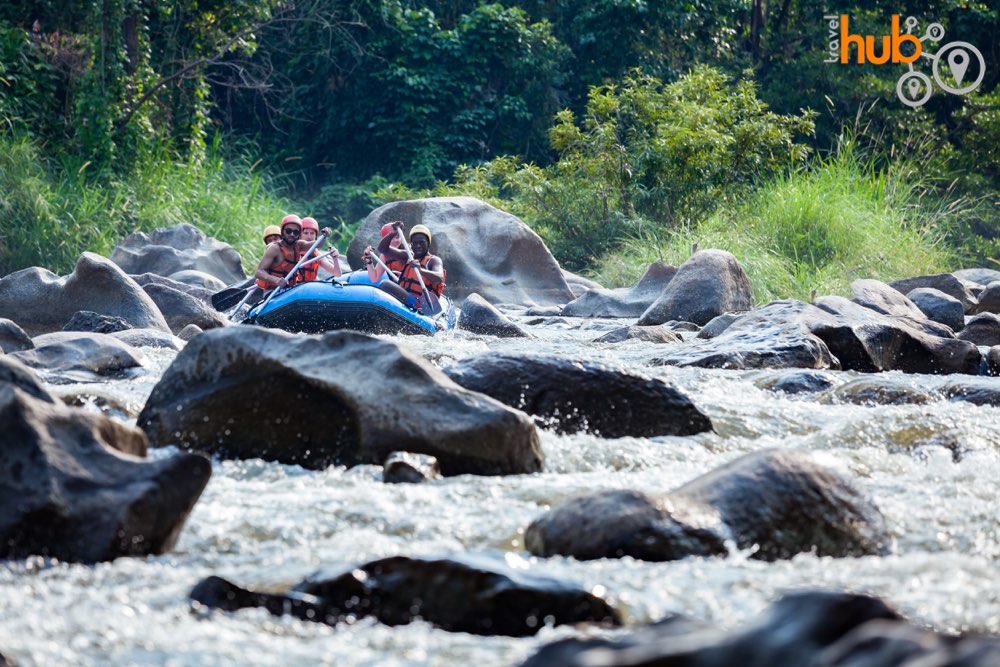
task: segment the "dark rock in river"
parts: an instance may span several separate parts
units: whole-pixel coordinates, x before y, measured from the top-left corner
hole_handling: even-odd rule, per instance
[[[132,327],[124,318],[100,314],[90,311],[78,311],[63,327],[62,331],[73,332],[88,332],[105,334],[132,329]]]
[[[33,349],[34,345],[30,338],[21,327],[11,320],[4,318],[0,318],[0,354],[16,352]]]
[[[35,348],[11,355],[26,365],[40,372],[50,382],[72,381],[89,382],[99,382],[124,371],[142,366],[143,356],[140,352],[108,334],[77,332],[58,332],[34,337]]]
[[[317,468],[337,464],[382,463],[391,451],[404,450],[438,457],[444,475],[532,473],[541,470],[542,459],[537,432],[529,417],[486,396],[463,389],[406,346],[352,332],[330,332],[322,336],[306,336],[247,326],[209,330],[188,342],[157,384],[137,421],[156,447],[171,444],[205,450],[226,458],[256,458]]]
[[[211,304],[211,297],[218,291],[226,287],[225,284],[217,290],[211,290],[195,285],[182,282],[153,273],[145,273],[131,276],[141,287],[145,288],[150,285],[158,285],[171,288],[182,292],[207,304]]]
[[[989,313],[1000,314],[1000,280],[985,287],[979,296],[979,304],[974,313]]]
[[[463,303],[457,324],[459,328],[475,333],[504,337],[515,337],[532,338],[533,336],[521,327],[512,321],[479,295],[472,292]]]
[[[657,344],[668,344],[681,343],[682,339],[670,330],[660,325],[654,326],[632,326],[619,328],[597,338],[592,342],[609,343],[619,343],[628,340],[637,340]]]
[[[988,375],[995,376],[1000,376],[1000,346],[992,346],[985,355],[986,371]]]
[[[32,369],[18,361],[10,355],[0,356],[0,387],[5,383],[12,385],[36,399],[49,403],[57,402],[46,389],[42,386],[41,381]]]
[[[836,379],[830,374],[818,371],[806,370],[791,370],[772,375],[757,382],[757,386],[768,390],[792,395],[799,394],[819,393],[835,387],[840,381]]]
[[[563,433],[582,431],[598,433],[603,437],[651,437],[659,435],[691,435],[711,430],[711,422],[685,395],[664,381],[591,361],[576,360],[553,356],[519,356],[500,354],[489,354],[458,361],[445,369],[446,375],[466,389],[485,394],[536,417]]]
[[[255,592],[241,588],[219,577],[209,577],[198,584],[190,594],[194,601],[208,607],[230,611],[250,607],[263,607],[275,615],[290,614],[304,620],[335,624],[342,620],[372,616],[391,627],[422,619],[444,630],[484,635],[532,636],[545,626],[591,622],[613,625],[621,625],[618,613],[603,599],[567,583],[514,570],[488,560],[466,556],[456,559],[424,559],[399,556],[370,562],[329,578],[312,577],[285,594]]]
[[[201,231],[186,222],[173,227],[157,229],[150,233],[136,232],[129,235],[115,249],[110,259],[129,274],[153,273],[166,277],[185,270],[193,269],[213,276],[228,285],[245,278],[239,253],[229,245],[208,237]]]
[[[936,274],[907,278],[889,282],[889,286],[901,293],[908,296],[910,292],[919,289],[932,289],[943,293],[958,301],[963,309],[963,314],[973,312],[978,303],[977,299],[961,280],[951,273]]]
[[[753,305],[750,281],[742,267],[731,253],[715,249],[696,252],[680,267],[657,299],[640,317],[638,325],[661,324],[670,320],[685,320],[702,326],[715,317],[727,312],[749,310]]]
[[[573,499],[557,506],[530,524],[525,534],[525,546],[531,553],[542,556],[563,555],[584,559],[629,556],[651,560],[671,560],[685,557],[725,553],[724,540],[731,540],[741,549],[755,549],[751,557],[766,560],[788,559],[798,553],[814,551],[817,555],[838,557],[885,554],[891,542],[882,513],[846,479],[797,450],[767,450],[746,455],[665,495],[657,496],[628,491],[605,491]]]
[[[960,381],[947,383],[937,389],[951,401],[961,401],[981,405],[1000,407],[1000,383],[986,378],[964,378]]]
[[[360,255],[367,245],[377,246],[382,225],[397,220],[404,221],[404,231],[408,232],[416,224],[425,224],[433,235],[430,252],[442,258],[447,274],[447,295],[459,303],[472,293],[477,293],[492,304],[549,305],[562,305],[574,299],[574,295],[567,283],[558,264],[540,237],[519,219],[472,197],[441,197],[389,203],[370,213],[358,230],[348,249],[348,257],[352,266],[360,266]]]
[[[566,305],[563,311],[563,315],[578,317],[607,317],[618,318],[639,317],[654,303],[677,272],[678,268],[657,262],[650,265],[644,274],[634,286],[629,288],[605,289],[598,286],[583,294]]]
[[[77,311],[87,310],[106,315],[123,317],[134,328],[152,328],[169,331],[166,323],[156,305],[137,284],[108,259],[92,253],[82,253],[73,273],[60,278],[48,270],[36,267],[22,270],[0,279],[0,311],[15,321],[32,337],[42,334],[61,330],[63,326]]]
[[[171,549],[188,515],[211,475],[210,461],[198,455],[184,454],[157,461],[145,461],[135,457],[145,453],[145,438],[140,431],[103,416],[34,399],[13,386],[0,381],[0,429],[4,434],[4,456],[0,458],[0,558],[23,558],[30,555],[43,555],[70,561],[94,562],[111,560],[120,556],[159,554]],[[122,455],[116,448],[135,455]]]
[[[436,458],[427,455],[408,452],[392,452],[387,459],[383,467],[383,481],[387,483],[418,483],[441,478],[440,466]]]
[[[958,338],[976,345],[989,347],[1000,345],[1000,316],[992,313],[980,313],[969,320],[965,328],[959,333]]]
[[[907,382],[898,378],[870,377],[860,377],[849,381],[833,390],[829,396],[831,400],[860,405],[909,405],[924,404],[936,400],[940,400],[940,396],[914,387]]]
[[[947,326],[955,332],[961,331],[965,324],[965,313],[962,303],[953,297],[941,291],[930,288],[918,288],[907,293],[907,297],[917,306],[926,317],[934,321]]]
[[[741,317],[745,313],[725,313],[710,320],[698,333],[697,338],[702,339],[709,339],[714,338],[722,334],[730,325]]]
[[[886,284],[876,280],[866,279],[853,281],[851,285],[853,296],[851,301],[866,308],[890,317],[897,318],[903,317],[918,321],[926,319],[926,317],[919,308],[902,293]]]
[[[224,326],[229,323],[224,316],[212,308],[209,304],[182,291],[160,284],[150,283],[142,288],[156,304],[166,320],[168,325],[173,333],[177,334],[191,323],[205,330]]]

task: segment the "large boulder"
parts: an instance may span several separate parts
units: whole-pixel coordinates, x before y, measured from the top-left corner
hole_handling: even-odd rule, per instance
[[[962,280],[977,284],[985,287],[994,282],[1000,282],[1000,270],[985,268],[972,268],[954,271],[953,275]]]
[[[217,290],[212,290],[196,285],[183,282],[153,273],[145,273],[131,276],[141,287],[145,288],[151,285],[159,285],[171,288],[182,292],[207,304],[211,304],[211,299],[214,294],[224,288],[225,284]]]
[[[1000,281],[996,281],[985,287],[979,296],[979,303],[974,313],[989,313],[1000,314]]]
[[[224,316],[213,308],[206,302],[192,296],[185,292],[165,285],[150,283],[142,288],[156,304],[166,320],[172,332],[176,335],[187,326],[193,324],[204,330],[225,326],[229,323]]]
[[[416,224],[426,225],[433,235],[431,252],[441,257],[447,272],[446,294],[459,303],[475,291],[489,302],[528,305],[563,305],[574,298],[558,264],[538,235],[517,218],[472,197],[449,197],[404,201],[387,204],[373,211],[360,226],[348,249],[348,258],[351,265],[360,266],[360,255],[367,245],[377,246],[382,225],[396,220],[403,221],[406,233]]]
[[[753,305],[750,281],[743,268],[731,253],[715,248],[694,253],[678,270],[657,299],[640,317],[638,325],[661,324],[671,320],[688,321],[702,326],[722,313],[749,310]]]
[[[490,335],[505,338],[517,337],[526,338],[534,337],[520,326],[511,320],[480,296],[474,293],[469,295],[463,303],[457,326],[461,329],[476,333]]]
[[[566,305],[562,312],[565,316],[585,317],[635,318],[642,315],[663,293],[667,285],[678,271],[676,267],[657,262],[650,265],[644,274],[635,285],[629,288],[605,289],[598,286],[591,289]]]
[[[914,277],[891,281],[888,285],[902,294],[907,295],[914,290],[920,288],[937,290],[957,300],[962,306],[964,313],[969,313],[973,312],[978,303],[977,299],[962,280],[950,273],[941,273]]]
[[[598,433],[604,437],[652,437],[660,435],[691,435],[712,430],[711,422],[684,394],[666,382],[627,370],[615,368],[593,361],[576,360],[553,356],[520,356],[500,354],[489,354],[461,360],[446,368],[445,373],[458,384],[473,391],[482,393],[537,417],[543,425],[551,425],[560,433],[583,431]]]
[[[58,331],[79,311],[86,310],[105,315],[121,317],[135,328],[153,328],[170,332],[166,322],[154,303],[133,280],[111,261],[94,253],[84,252],[72,273],[62,278],[45,269],[35,267],[22,270],[0,279],[0,312],[14,320],[31,336]]]
[[[965,309],[959,300],[939,290],[932,288],[916,288],[905,295],[915,304],[927,318],[947,326],[955,332],[961,331],[965,324]]]
[[[77,332],[58,332],[34,337],[35,348],[10,355],[26,365],[36,370],[50,382],[99,382],[141,366],[145,360],[142,353],[108,334]]]
[[[5,353],[17,352],[32,349],[34,346],[30,338],[22,328],[16,323],[11,320],[4,318],[0,318],[0,354]]]
[[[188,515],[211,475],[211,463],[201,455],[183,454],[153,461],[143,460],[146,442],[142,432],[103,416],[35,399],[9,383],[0,382],[0,429],[4,434],[4,454],[0,459],[0,558],[11,559],[40,555],[88,563],[111,560],[121,556],[159,554],[171,550]]]
[[[370,562],[330,576],[317,575],[301,583],[287,593],[257,592],[243,589],[219,577],[209,577],[198,584],[191,593],[192,600],[208,607],[231,611],[248,607],[263,607],[275,615],[290,614],[301,619],[334,625],[343,620],[371,616],[392,627],[421,619],[447,631],[487,635],[532,636],[547,624],[558,625],[591,622],[613,625],[621,625],[620,616],[605,600],[577,586],[558,580],[532,575],[486,559],[465,555],[459,558],[432,559],[397,556]]]
[[[563,502],[532,522],[525,534],[525,547],[538,556],[566,555],[582,559],[629,556],[651,560],[672,560],[694,555],[725,554],[725,542],[731,540],[740,549],[755,549],[751,557],[766,560],[788,559],[799,553],[814,551],[817,555],[839,557],[885,554],[892,543],[882,513],[843,476],[816,463],[809,455],[796,450],[765,450],[744,456],[663,496],[629,491],[604,491]]]
[[[853,296],[851,301],[861,306],[890,317],[899,318],[908,318],[915,321],[919,321],[927,319],[922,311],[902,293],[886,284],[876,280],[866,279],[862,280],[855,280],[851,285]]]
[[[392,451],[403,450],[437,456],[444,475],[532,473],[541,470],[542,460],[537,431],[529,417],[486,396],[463,389],[406,346],[353,332],[330,332],[322,336],[305,336],[248,326],[209,330],[189,341],[154,388],[137,421],[156,447],[170,444],[201,449],[226,458],[261,458],[318,469],[330,465],[381,464]]]
[[[161,228],[149,233],[135,232],[126,237],[114,250],[111,259],[127,273],[138,274],[149,272],[165,276],[170,276],[184,270],[197,270],[219,279],[227,285],[245,279],[240,254],[229,245],[208,237],[202,231],[186,222],[170,228]]]

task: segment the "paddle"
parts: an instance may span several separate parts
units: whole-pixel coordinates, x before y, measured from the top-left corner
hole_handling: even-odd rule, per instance
[[[211,299],[212,307],[221,312],[228,310],[231,306],[240,300],[254,284],[255,278],[251,277],[234,286],[226,288],[212,295]]]
[[[416,276],[423,292],[424,300],[424,309],[427,315],[433,317],[438,315],[443,311],[438,296],[428,290],[425,284],[419,269],[415,269]],[[414,260],[413,254],[402,230],[398,230],[403,248],[407,254],[410,261]]]
[[[244,304],[248,302],[253,295],[257,293],[258,285],[254,285],[248,289],[246,294],[236,307],[233,310],[229,318],[232,321],[237,316]]]
[[[399,280],[399,276],[388,267],[378,256],[371,252],[371,256],[379,265],[391,279],[394,282],[398,284]]]
[[[313,251],[317,247],[326,241],[327,237],[325,234],[319,236],[310,248],[303,254],[302,258],[285,277],[286,281],[295,275],[300,268],[310,260],[306,259]],[[259,312],[263,311],[271,299],[279,292],[284,291],[279,286],[270,292],[259,308]]]

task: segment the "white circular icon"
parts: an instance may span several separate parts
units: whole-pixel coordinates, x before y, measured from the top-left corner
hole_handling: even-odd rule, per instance
[[[945,44],[932,58],[932,70],[934,77],[941,89],[953,94],[962,95],[973,91],[978,88],[985,75],[985,61],[979,50],[970,43],[959,41]],[[978,74],[972,83],[963,86],[973,56],[978,60]],[[942,79],[940,70],[942,57],[948,65],[950,72],[956,86],[951,85]]]
[[[936,42],[941,40],[944,36],[945,32],[943,25],[935,22],[928,25],[925,35],[925,39],[929,38],[931,40]]]
[[[897,97],[906,105],[915,108],[920,107],[928,101],[932,93],[932,84],[929,77],[921,72],[915,71],[909,71],[898,80],[896,87]]]

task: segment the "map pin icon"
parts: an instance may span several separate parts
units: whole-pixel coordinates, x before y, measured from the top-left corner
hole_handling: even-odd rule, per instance
[[[911,79],[907,84],[911,100],[912,99],[917,99],[920,87],[920,82],[916,79]]]
[[[957,85],[960,86],[968,68],[970,57],[964,50],[959,49],[955,49],[948,55],[948,63],[952,74]]]

